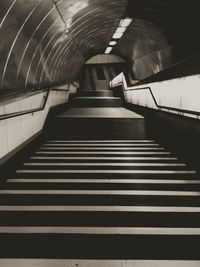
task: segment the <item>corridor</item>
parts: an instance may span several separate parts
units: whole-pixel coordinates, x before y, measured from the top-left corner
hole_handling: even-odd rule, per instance
[[[200,267],[200,217],[200,82],[200,39],[197,30],[200,21],[198,0],[109,0],[2,0],[0,4],[0,214],[0,267],[161,267]]]

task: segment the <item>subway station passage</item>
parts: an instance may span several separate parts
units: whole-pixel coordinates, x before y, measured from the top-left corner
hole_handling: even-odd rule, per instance
[[[30,0],[0,0],[0,215],[0,267],[148,267],[200,267],[199,245],[200,241],[200,77],[200,40],[198,30],[200,24],[199,0]]]

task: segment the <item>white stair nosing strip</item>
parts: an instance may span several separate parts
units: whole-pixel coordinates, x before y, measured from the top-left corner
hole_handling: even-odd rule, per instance
[[[92,142],[99,143],[155,143],[155,141],[153,140],[141,140],[137,139],[139,140],[47,140],[46,143],[94,143]]]
[[[55,147],[54,146],[60,147],[62,146],[67,147],[71,147],[75,146],[76,147],[82,147],[86,146],[91,147],[127,147],[125,146],[132,147],[159,147],[159,144],[126,144],[128,145],[122,144],[43,144],[43,146],[47,147],[51,146]]]
[[[86,154],[94,155],[98,154],[99,155],[103,154],[110,155],[171,155],[171,153],[169,152],[157,152],[159,151],[153,152],[139,152],[141,151],[135,152],[127,152],[123,151],[119,152],[112,151],[114,152],[106,152],[108,151],[102,152],[101,151],[93,152],[88,151],[82,152],[78,152],[80,151],[75,152],[67,151],[69,152],[55,151],[37,151],[36,154],[57,154],[66,155],[71,154],[88,155]]]
[[[167,267],[199,267],[200,265],[200,261],[196,260],[188,260],[184,261],[178,260],[82,260],[84,259],[78,260],[73,260],[63,259],[65,260],[59,259],[60,260],[52,259],[0,259],[0,266],[5,267],[37,267],[72,267],[76,266],[87,267],[162,267],[160,266]]]
[[[184,167],[187,165],[184,163],[58,163],[52,162],[50,163],[25,163],[22,165],[27,166],[88,166],[86,167],[93,166],[100,166],[104,167],[108,166],[115,167],[113,166],[130,167],[141,167],[139,166],[146,167],[171,167],[169,166],[176,167]]]
[[[193,184],[200,184],[200,180],[175,180],[155,179],[34,179],[30,178],[24,179],[18,178],[20,179],[9,179],[5,182],[12,183],[61,183],[80,183],[97,184],[117,184],[159,184],[186,184],[184,185]]]
[[[29,226],[19,226],[11,227],[13,226],[5,227],[0,226],[0,234],[6,233],[15,234],[35,234],[39,233],[60,234],[75,234],[100,235],[104,234],[109,235],[116,235],[114,234],[121,235],[196,235],[200,235],[200,228],[184,228],[178,227],[174,228],[170,227],[58,227],[36,226],[37,227]]]
[[[86,96],[88,97],[82,96],[84,97],[75,97],[74,100],[78,99],[79,100],[92,100],[90,99],[95,100],[103,99],[104,101],[104,99],[113,100],[121,100],[121,98],[119,97],[115,97],[101,96],[95,96],[97,97],[93,96]]]
[[[40,147],[40,149],[45,150],[95,150],[97,151],[106,150],[110,151],[115,150],[123,151],[126,150],[130,151],[129,150],[135,151],[134,150],[138,151],[143,150],[149,150],[156,151],[165,150],[165,149],[160,147],[152,148],[142,148],[144,147],[138,148],[140,147],[136,148],[123,147],[115,148],[117,147],[110,148],[106,148],[108,147],[104,148],[100,147],[96,148],[90,147],[63,147],[65,148],[61,147]]]
[[[18,170],[15,172],[20,173],[41,173],[45,174],[44,173],[48,174],[51,173],[63,174],[67,173],[76,174],[117,174],[196,174],[196,171],[191,171],[183,170],[185,171],[179,170],[105,170],[100,169],[98,170],[77,170],[71,169],[73,170]]]
[[[0,195],[113,195],[120,195],[137,196],[141,196],[139,195],[146,196],[192,196],[199,197],[200,195],[200,191],[179,191],[149,190],[24,190],[18,190],[14,189],[12,190],[0,190]]]
[[[30,159],[35,160],[109,160],[107,161],[114,160],[124,161],[129,160],[144,160],[142,161],[150,160],[155,161],[153,160],[170,161],[170,160],[174,161],[179,159],[176,157],[100,157],[102,156],[96,157],[54,157],[36,156],[32,156],[34,157],[30,157]]]
[[[149,213],[199,213],[200,211],[200,207],[184,207],[174,206],[170,207],[166,206],[55,206],[48,206],[50,205],[42,206],[44,205],[37,206],[39,205],[33,206],[35,205],[27,206],[23,205],[13,206],[0,205],[0,211],[22,211],[26,212],[33,211],[33,212],[42,211],[47,212],[52,211],[69,212],[139,212],[144,213],[142,212]]]

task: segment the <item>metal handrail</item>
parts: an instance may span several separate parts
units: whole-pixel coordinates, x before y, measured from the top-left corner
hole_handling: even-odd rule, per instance
[[[46,90],[47,94],[46,93],[45,98],[42,106],[34,109],[31,109],[23,111],[15,112],[7,114],[1,115],[0,116],[0,121],[3,120],[12,118],[24,115],[31,114],[44,110],[46,106],[50,92],[51,90],[56,91],[60,91],[60,89],[56,89],[52,88],[54,89],[48,89]],[[69,92],[69,88],[68,90],[61,90],[64,91]]]
[[[148,86],[148,87],[133,88],[125,89],[124,82],[121,83],[123,91],[125,92],[129,91],[144,90],[149,90],[153,100],[155,104],[158,109],[165,109],[178,112],[182,113],[186,113],[191,115],[200,116],[200,112],[198,111],[187,110],[185,109],[177,108],[169,106],[166,106],[158,104],[158,103],[155,97],[151,88],[151,87]],[[116,85],[118,86],[121,84]]]

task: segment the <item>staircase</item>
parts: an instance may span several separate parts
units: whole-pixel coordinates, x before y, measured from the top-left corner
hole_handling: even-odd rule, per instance
[[[120,99],[114,99],[109,91],[83,93],[74,99],[74,112],[68,111],[60,115],[47,125],[45,132],[45,141],[41,144],[14,170],[8,175],[0,190],[0,258],[9,259],[75,259],[75,261],[66,261],[64,266],[152,266],[148,261],[137,262],[137,260],[154,260],[153,266],[162,266],[155,263],[160,260],[173,260],[168,266],[175,266],[175,260],[199,260],[200,256],[198,244],[200,240],[200,184],[199,175],[169,151],[147,135],[144,118],[125,110],[119,105]],[[121,118],[109,117],[109,112],[122,113]],[[93,106],[104,107],[101,111]],[[180,266],[194,266],[181,263]],[[101,127],[110,124],[107,129]],[[96,111],[99,116],[94,118]]]

